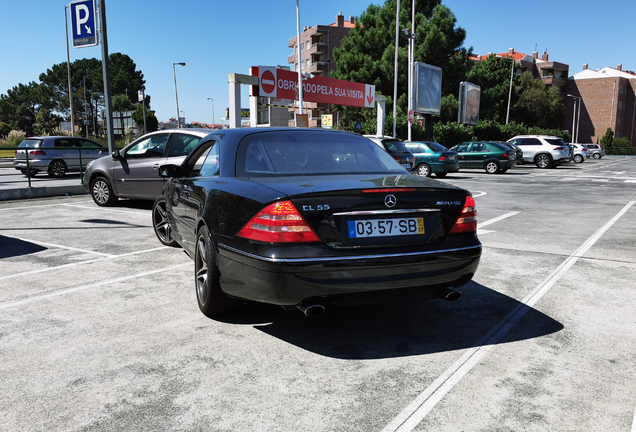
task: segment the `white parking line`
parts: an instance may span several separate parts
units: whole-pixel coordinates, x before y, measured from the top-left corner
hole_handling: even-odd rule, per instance
[[[634,416],[633,418],[631,432],[636,432],[636,410],[635,408]]]
[[[66,246],[55,244],[48,243],[34,240],[26,239],[18,237],[12,237],[10,238],[14,238],[22,241],[27,242],[33,243],[38,245],[50,247],[70,250],[85,253],[96,254],[111,258],[114,258],[116,255],[87,250]]]
[[[478,364],[481,360],[510,330],[558,281],[598,240],[617,221],[634,205],[636,201],[632,201],[623,207],[619,213],[593,235],[558,267],[527,296],[501,321],[496,325],[472,348],[468,350],[427,388],[392,421],[381,432],[410,432],[422,421],[445,395],[465,376]],[[636,432],[633,427],[631,432]]]
[[[32,296],[19,300],[14,300],[0,303],[0,309],[4,309],[36,302],[59,296],[84,290],[94,288],[139,278],[155,274],[173,270],[183,267],[193,265],[190,263],[181,264],[156,270],[140,273],[133,275],[102,281],[92,284],[45,293]]]
[[[119,255],[112,256],[110,257],[98,258],[84,261],[80,261],[62,265],[35,270],[25,272],[2,276],[0,276],[0,280],[2,280],[16,277],[46,272],[74,266],[88,264],[111,259],[116,259],[129,256],[146,253],[152,252],[164,249],[170,248],[166,246],[163,246],[155,248],[139,251],[131,252]]]
[[[515,211],[504,214],[498,217],[493,218],[481,223],[478,222],[478,226],[479,228],[484,227],[502,220],[515,215],[519,213],[520,212]]]
[[[473,193],[473,198],[479,197],[483,196],[487,194],[486,192],[479,191],[474,194]]]

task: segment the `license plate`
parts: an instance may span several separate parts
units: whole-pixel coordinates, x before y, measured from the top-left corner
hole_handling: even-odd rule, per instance
[[[402,218],[380,219],[362,220],[348,221],[348,228],[349,238],[379,237],[386,236],[411,235],[424,234],[425,230],[423,218],[419,217],[417,218]]]
[[[412,166],[411,164],[401,164],[403,168],[404,168],[408,170],[409,170],[413,167]]]

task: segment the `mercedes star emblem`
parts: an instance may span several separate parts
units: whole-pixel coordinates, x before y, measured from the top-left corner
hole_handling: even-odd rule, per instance
[[[397,200],[395,196],[391,194],[390,194],[386,196],[384,200],[385,205],[390,208],[394,207],[396,204]]]

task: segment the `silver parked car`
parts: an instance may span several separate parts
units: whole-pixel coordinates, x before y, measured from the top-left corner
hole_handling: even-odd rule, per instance
[[[152,132],[139,138],[122,149],[115,152],[109,157],[100,158],[88,164],[83,181],[83,185],[96,204],[103,206],[113,205],[120,198],[132,198],[153,200],[162,195],[165,179],[158,175],[159,166],[168,164],[179,165],[202,138],[213,132],[208,129],[174,129],[172,130]]]
[[[605,150],[603,146],[599,144],[585,144],[586,148],[587,147],[591,157],[598,160],[605,156]]]
[[[559,165],[569,163],[571,159],[570,147],[560,138],[555,136],[535,135],[519,135],[507,141],[520,147],[523,152],[523,158],[525,163],[535,163],[538,168],[554,168]]]
[[[62,177],[68,172],[82,172],[87,165],[91,161],[108,154],[108,148],[90,139],[78,137],[58,136],[27,137],[19,146],[21,148],[15,151],[14,168],[29,176],[33,176],[41,172],[46,172],[52,177]]]
[[[573,148],[573,156],[572,158],[575,163],[581,163],[583,162],[590,157],[588,150],[588,149],[585,145],[579,144],[570,144]]]

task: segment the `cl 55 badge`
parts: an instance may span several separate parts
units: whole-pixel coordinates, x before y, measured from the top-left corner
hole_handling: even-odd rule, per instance
[[[439,201],[435,203],[437,204],[435,205],[461,205],[461,201]]]
[[[315,207],[311,205],[306,205],[302,206],[302,210],[305,211],[312,211],[329,210],[330,208],[331,207],[327,204],[323,204],[325,205],[316,205]]]

